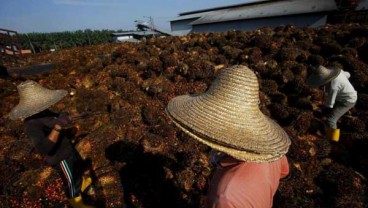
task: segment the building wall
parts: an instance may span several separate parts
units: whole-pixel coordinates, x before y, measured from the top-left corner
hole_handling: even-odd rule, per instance
[[[281,17],[277,17],[261,19],[244,20],[240,20],[227,22],[222,22],[210,24],[194,25],[193,26],[192,32],[219,32],[231,30],[240,30],[244,31],[257,29],[263,27],[271,27],[273,28],[282,25],[292,25],[298,27],[304,27],[308,26],[313,27],[317,27],[326,24],[327,15],[323,14],[314,14],[312,15],[300,15]]]
[[[174,35],[184,35],[190,33],[192,30],[192,26],[193,25],[189,24],[198,18],[196,18],[188,19],[176,21],[171,22],[171,30]]]
[[[289,6],[284,3],[288,1],[278,3],[278,10],[268,5],[252,5],[261,12],[255,12],[248,6],[249,13],[241,8],[234,8],[213,11],[210,10],[192,14],[182,15],[171,21],[171,29],[173,34],[178,35],[184,35],[191,32],[218,32],[232,30],[244,30],[242,31],[252,30],[267,26],[272,27],[276,27],[280,25],[293,25],[297,27],[317,27],[325,24],[334,22],[336,18],[340,20],[339,15],[344,17],[347,15],[338,9],[334,0],[323,0],[323,2],[319,0],[289,0],[294,4],[284,10],[282,6]],[[351,20],[346,20],[346,22],[367,22],[367,18],[368,0],[360,0],[356,9],[357,13],[349,16]],[[247,14],[254,13],[253,17],[244,18],[241,20],[237,20],[240,16],[240,14]],[[273,16],[267,15],[270,11],[275,12],[280,10],[282,12],[288,11],[288,14],[274,14]],[[293,8],[297,8],[301,11],[295,12]],[[317,3],[320,7],[316,7]],[[264,11],[259,8],[261,6]],[[328,16],[330,16],[328,21]]]

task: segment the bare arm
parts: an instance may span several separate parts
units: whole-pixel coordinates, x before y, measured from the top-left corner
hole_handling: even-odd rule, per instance
[[[60,125],[56,124],[55,125],[54,127],[48,136],[48,138],[51,142],[56,143],[58,140],[60,133],[61,129],[62,129]]]

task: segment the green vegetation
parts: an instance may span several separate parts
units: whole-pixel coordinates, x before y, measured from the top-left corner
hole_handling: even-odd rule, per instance
[[[19,38],[22,49],[30,49],[36,52],[48,51],[52,49],[56,50],[74,47],[92,45],[96,45],[104,43],[111,42],[111,33],[118,32],[124,32],[121,30],[116,31],[112,30],[93,30],[88,29],[84,30],[78,30],[73,32],[67,31],[63,32],[43,33],[35,33],[19,34]]]

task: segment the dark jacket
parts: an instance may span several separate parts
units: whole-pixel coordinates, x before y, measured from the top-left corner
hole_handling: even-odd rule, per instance
[[[26,135],[30,138],[36,150],[41,154],[45,156],[46,162],[50,165],[57,165],[61,161],[65,159],[76,151],[73,146],[70,139],[62,130],[60,134],[57,143],[54,143],[48,139],[48,136],[52,130],[56,122],[58,114],[52,114],[48,113],[50,114],[39,116],[33,116],[25,120],[24,127],[24,131]]]

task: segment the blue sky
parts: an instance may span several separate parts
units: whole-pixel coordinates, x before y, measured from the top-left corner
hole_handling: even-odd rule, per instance
[[[147,21],[151,16],[156,26],[170,30],[170,25],[169,21],[184,12],[215,7],[249,2],[251,0],[164,0],[160,1],[148,0],[0,0],[0,28],[14,30],[20,33],[39,32],[50,32],[71,31],[89,29],[108,29],[115,30],[119,29],[128,30],[135,29],[134,20],[142,20]]]

